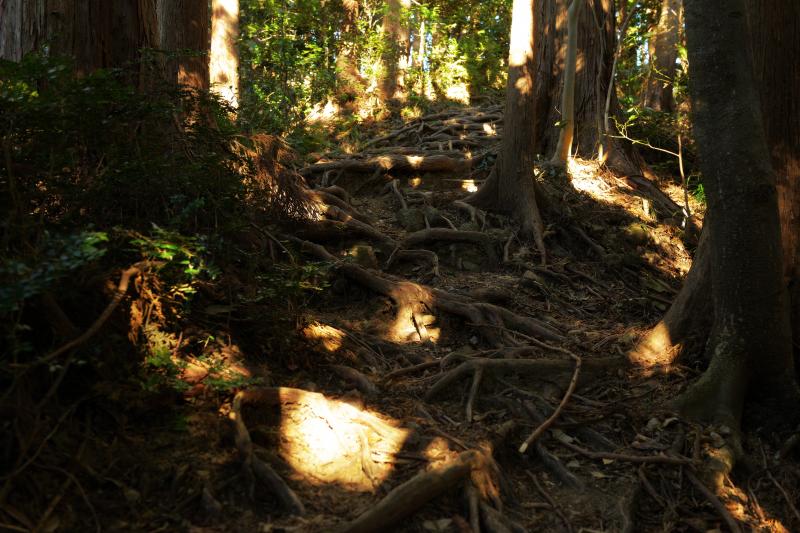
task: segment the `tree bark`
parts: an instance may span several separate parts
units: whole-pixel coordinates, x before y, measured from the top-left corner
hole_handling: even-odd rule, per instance
[[[615,29],[615,8],[612,0],[589,0],[578,3],[577,68],[575,83],[575,104],[573,154],[589,159],[597,158],[601,145],[611,167],[625,174],[641,174],[639,158],[629,144],[607,136],[604,130],[605,102],[609,89],[616,40]],[[543,0],[536,3],[535,98],[535,152],[543,155],[554,154],[557,148],[560,130],[554,125],[562,121],[561,97],[566,67],[567,37],[567,0]],[[618,114],[618,101],[612,87],[609,112],[612,117]],[[612,126],[611,136],[617,134]]]
[[[534,177],[535,145],[534,127],[535,123],[534,77],[535,71],[534,36],[534,0],[514,0],[511,27],[508,76],[506,94],[504,134],[499,156],[487,182],[467,200],[476,206],[510,214],[521,223],[523,235],[535,237],[544,260],[543,225],[536,197]]]
[[[569,157],[574,137],[575,123],[575,82],[577,66],[577,28],[579,12],[578,7],[580,3],[578,0],[572,0],[567,11],[567,47],[561,105],[562,113],[562,125],[554,155],[551,162],[561,166],[565,165]]]
[[[411,4],[410,0],[387,0],[386,12],[384,16],[382,30],[385,40],[382,58],[384,73],[381,81],[380,94],[382,102],[388,102],[392,100],[403,100],[405,96],[405,76],[407,53],[409,42],[409,29],[403,22],[403,10],[409,8]]]
[[[200,0],[158,0],[158,19],[160,31],[160,42],[162,50],[174,55],[165,62],[164,70],[166,79],[198,91],[207,91],[209,87],[208,51],[209,45],[209,15],[207,2]]]
[[[209,68],[210,80],[212,91],[219,95],[228,104],[234,108],[238,107],[239,83],[239,57],[238,52],[239,20],[239,0],[212,0],[211,38]]]
[[[707,196],[710,236],[712,300],[714,305],[714,321],[708,345],[712,357],[708,370],[682,396],[682,409],[688,415],[738,428],[746,390],[781,399],[793,397],[797,390],[794,381],[790,324],[786,294],[782,281],[782,258],[775,176],[772,170],[749,53],[741,38],[747,31],[744,0],[730,0],[723,6],[710,0],[689,0],[686,4],[686,23],[690,68],[693,121]]]
[[[156,22],[154,0],[117,0],[113,2],[102,0],[85,0],[80,2],[68,0],[0,0],[0,57],[18,62],[23,55],[37,49],[45,43],[49,44],[49,54],[56,56],[61,55],[74,57],[76,71],[80,75],[85,75],[99,68],[123,68],[130,72],[133,83],[139,83],[141,76],[139,61],[141,48],[152,47],[157,43],[158,30]]]
[[[797,97],[800,92],[800,3],[793,0],[749,0],[747,4],[750,42],[755,77],[758,83],[763,122],[773,168],[776,174],[778,199],[782,238],[784,279],[790,291],[794,340],[800,339],[800,122],[800,102]],[[795,349],[796,359],[800,354],[800,350]]]
[[[676,68],[675,64],[677,57],[677,46],[679,33],[681,0],[663,0],[659,19],[650,50],[650,65],[651,71],[649,76],[643,104],[657,111],[670,112],[674,111],[674,101],[672,91]]]

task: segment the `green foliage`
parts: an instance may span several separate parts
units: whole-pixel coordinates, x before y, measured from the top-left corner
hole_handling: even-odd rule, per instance
[[[151,260],[157,260],[165,262],[165,266],[162,271],[174,270],[183,274],[186,279],[193,280],[204,273],[208,279],[213,279],[220,273],[216,267],[208,263],[208,238],[201,235],[187,236],[171,230],[161,228],[154,224],[150,235],[135,234],[130,243],[135,246],[144,259]]]

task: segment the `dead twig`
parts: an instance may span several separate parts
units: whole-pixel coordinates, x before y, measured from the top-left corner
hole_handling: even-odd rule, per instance
[[[580,356],[570,353],[571,357],[575,360],[575,369],[566,392],[559,405],[549,418],[543,423],[537,427],[519,448],[520,453],[525,453],[530,444],[538,439],[546,430],[550,428],[560,415],[570,398],[576,387],[582,364],[582,360]]]
[[[569,442],[559,441],[563,445],[572,450],[591,459],[605,459],[636,463],[652,463],[678,465],[688,465],[692,463],[691,459],[685,457],[681,457],[661,455],[651,455],[645,456],[626,454],[607,452],[599,452],[591,451]]]

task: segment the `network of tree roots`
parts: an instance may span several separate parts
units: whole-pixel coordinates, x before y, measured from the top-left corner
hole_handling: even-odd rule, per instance
[[[800,528],[800,514],[790,503],[800,486],[792,439],[766,431],[764,413],[750,413],[744,443],[753,453],[719,491],[707,488],[701,458],[724,446],[731,428],[691,425],[670,410],[670,402],[699,374],[697,369],[679,366],[645,371],[628,363],[626,354],[669,305],[689,267],[697,238],[673,207],[683,202],[683,191],[667,179],[658,184],[614,175],[593,161],[573,161],[567,177],[543,167],[549,195],[560,199],[561,209],[545,211],[547,262],[531,242],[518,237],[514,221],[473,208],[462,200],[488,176],[503,130],[499,106],[456,109],[385,127],[359,154],[313,154],[299,171],[308,186],[307,197],[318,216],[276,226],[254,222],[242,245],[281,264],[321,269],[316,283],[322,288],[297,314],[297,323],[277,326],[245,305],[231,305],[231,294],[258,291],[250,277],[225,276],[198,295],[200,312],[183,321],[171,355],[188,361],[177,378],[187,386],[155,396],[134,387],[95,383],[99,401],[84,419],[66,412],[61,421],[74,427],[26,452],[26,462],[4,479],[3,511],[34,530],[239,531],[621,531],[788,531]],[[124,328],[128,311],[157,291],[152,264],[141,263],[123,272],[107,312],[77,342],[90,339],[109,317]],[[188,346],[205,338],[219,356],[213,368],[192,356]],[[221,375],[243,377],[250,385],[221,393],[210,384]],[[41,467],[67,449],[71,470]],[[38,516],[25,514],[26,500],[41,507]],[[150,310],[142,320],[160,320]]]

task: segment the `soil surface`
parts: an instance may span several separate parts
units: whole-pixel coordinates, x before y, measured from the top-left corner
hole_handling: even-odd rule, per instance
[[[503,131],[499,106],[448,110],[436,117],[383,125],[372,144],[359,153],[311,154],[302,172],[310,184],[342,200],[339,226],[354,218],[373,230],[291,227],[271,228],[276,259],[314,265],[316,289],[290,328],[281,330],[231,305],[231,295],[204,294],[208,323],[227,333],[206,341],[218,356],[215,368],[197,359],[180,375],[188,390],[165,394],[156,401],[129,387],[114,391],[104,420],[96,421],[80,457],[93,483],[66,489],[76,497],[67,515],[44,522],[45,530],[81,523],[76,530],[197,531],[398,531],[468,532],[478,525],[482,531],[728,531],[731,516],[745,529],[788,532],[800,528],[797,510],[798,470],[791,448],[777,455],[788,434],[767,434],[752,414],[744,441],[751,458],[718,498],[705,489],[691,467],[703,446],[722,445],[727,428],[698,427],[673,414],[669,403],[699,374],[696,368],[641,369],[630,365],[625,356],[640,336],[663,316],[689,268],[698,232],[686,229],[683,214],[668,207],[685,203],[679,177],[665,176],[651,191],[636,177],[616,176],[594,161],[572,161],[567,177],[543,166],[537,175],[559,207],[545,210],[548,261],[543,265],[541,250],[516,236],[513,220],[458,205],[488,175]],[[246,378],[255,385],[218,392],[208,381],[221,374]],[[324,246],[335,260],[325,260],[289,235]],[[375,277],[408,296],[402,302],[376,286]],[[695,225],[704,208],[691,199]]]

